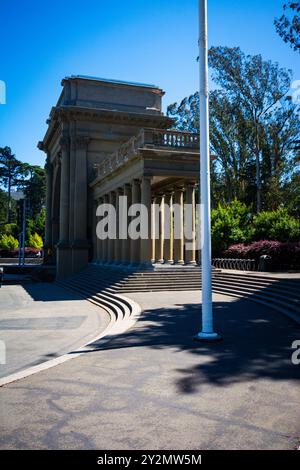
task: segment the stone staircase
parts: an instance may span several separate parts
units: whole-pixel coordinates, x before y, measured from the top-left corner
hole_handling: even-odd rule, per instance
[[[152,271],[145,271],[123,270],[116,267],[100,266],[91,264],[85,270],[59,284],[79,292],[89,300],[95,303],[99,302],[107,308],[112,305],[117,314],[128,315],[129,305],[124,304],[124,298],[120,302],[119,294],[128,294],[136,292],[183,291],[201,290],[201,270],[197,267],[190,268],[186,267],[159,267]],[[300,324],[300,278],[285,278],[254,273],[218,270],[214,269],[212,275],[213,292],[240,298],[246,298],[273,308],[285,314]]]

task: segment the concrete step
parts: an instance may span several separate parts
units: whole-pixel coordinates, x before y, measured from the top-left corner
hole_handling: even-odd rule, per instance
[[[240,281],[234,283],[230,280],[222,277],[223,278],[216,279],[212,281],[213,285],[220,285],[218,284],[226,285],[233,289],[236,287],[241,287],[252,288],[258,290],[269,290],[275,293],[282,294],[289,297],[293,296],[293,298],[300,300],[300,291],[296,288],[291,288],[290,286],[282,285],[279,283],[271,283],[262,285],[261,283],[257,283],[246,279],[238,280]]]
[[[245,297],[253,299],[258,298],[262,299],[268,302],[268,305],[277,306],[290,311],[294,313],[300,319],[300,314],[299,307],[294,305],[290,302],[289,302],[287,298],[281,300],[276,298],[272,295],[265,293],[261,291],[252,292],[252,293],[247,290],[243,289],[235,289],[234,291],[230,291],[223,287],[216,286],[213,290],[216,293],[226,294],[232,296]]]
[[[122,304],[115,294],[119,293],[142,292],[177,291],[192,291],[201,289],[201,273],[199,268],[190,269],[172,269],[166,268],[153,271],[129,272],[105,267],[91,266],[67,281],[68,285],[93,301],[114,309],[116,315],[129,315],[130,308]],[[239,297],[247,297],[273,307],[279,310],[286,310],[296,318],[300,317],[300,280],[283,279],[273,276],[266,276],[249,273],[233,273],[219,270],[212,273],[213,292]]]
[[[113,312],[116,318],[125,317],[127,314],[125,307],[122,302],[118,302],[115,298],[109,296],[103,293],[95,294],[94,290],[85,288],[80,284],[79,280],[78,283],[72,282],[65,282],[60,284],[63,286],[76,291],[82,294],[82,296],[88,300],[92,300],[95,304],[106,307],[108,309]]]

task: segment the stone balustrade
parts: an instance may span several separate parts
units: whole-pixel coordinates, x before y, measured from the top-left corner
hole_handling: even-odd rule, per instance
[[[199,149],[199,136],[196,134],[172,130],[148,129],[142,129],[137,135],[132,137],[111,154],[101,163],[95,165],[97,172],[97,176],[103,178],[107,175],[121,166],[136,155],[141,148],[165,147],[183,150],[184,149]]]

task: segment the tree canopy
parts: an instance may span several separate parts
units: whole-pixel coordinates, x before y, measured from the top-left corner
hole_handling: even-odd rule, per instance
[[[257,212],[267,207],[269,200],[267,196],[269,189],[281,191],[287,179],[291,179],[295,172],[295,160],[297,152],[292,146],[300,137],[299,107],[289,97],[290,84],[292,79],[291,71],[280,68],[278,64],[263,60],[260,55],[246,55],[238,48],[214,47],[209,50],[209,63],[213,80],[218,88],[210,92],[210,131],[211,151],[216,157],[212,163],[212,172],[213,202],[231,202],[235,197],[248,204],[256,202]],[[175,127],[182,130],[198,132],[199,126],[199,94],[195,94],[183,99],[181,103],[174,103],[168,107],[168,115],[175,118]]]
[[[283,6],[284,12],[279,19],[275,19],[274,23],[277,31],[284,41],[290,45],[295,51],[300,51],[300,2],[293,1],[285,2]]]

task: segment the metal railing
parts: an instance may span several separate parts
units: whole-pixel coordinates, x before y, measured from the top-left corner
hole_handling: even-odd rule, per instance
[[[247,271],[257,271],[257,264],[255,260],[249,259],[232,259],[220,258],[216,258],[212,260],[212,265],[216,268],[223,269]]]

